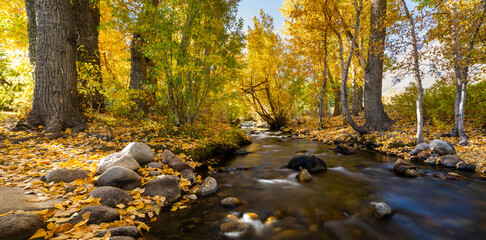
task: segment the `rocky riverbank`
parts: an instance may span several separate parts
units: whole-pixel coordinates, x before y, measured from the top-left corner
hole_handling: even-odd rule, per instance
[[[482,178],[486,178],[486,132],[479,127],[472,127],[466,128],[466,132],[469,137],[469,144],[466,146],[458,145],[458,137],[449,137],[442,135],[441,131],[431,126],[427,127],[427,131],[424,134],[424,144],[420,145],[415,144],[415,135],[413,123],[402,121],[395,123],[395,127],[392,131],[380,132],[373,132],[367,135],[360,135],[348,126],[343,126],[341,118],[336,117],[329,120],[328,125],[322,129],[317,129],[309,125],[304,124],[286,128],[283,131],[288,134],[287,139],[294,138],[300,138],[315,141],[320,141],[327,144],[334,144],[338,145],[336,151],[342,154],[350,154],[357,149],[377,151],[384,154],[397,157],[416,164],[435,165],[450,168],[455,168],[461,171],[475,172],[477,177]],[[446,145],[451,149],[447,152],[440,152],[435,143],[439,143],[443,148],[447,148]],[[451,157],[456,160],[450,162]]]

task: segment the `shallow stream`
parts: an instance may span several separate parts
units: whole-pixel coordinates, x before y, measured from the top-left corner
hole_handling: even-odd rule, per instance
[[[463,181],[451,181],[435,178],[434,174],[445,174],[449,170],[424,167],[420,170],[422,177],[412,179],[395,176],[391,170],[396,159],[374,152],[360,151],[351,156],[336,155],[333,151],[334,146],[326,145],[322,143],[296,139],[288,142],[280,142],[281,135],[277,132],[262,132],[251,136],[253,143],[244,148],[253,153],[228,159],[225,172],[214,175],[218,183],[219,191],[213,195],[199,199],[187,208],[173,212],[163,212],[144,239],[302,239],[308,240],[315,239],[486,239],[486,181],[469,178]],[[309,152],[316,155],[325,161],[329,168],[325,173],[313,174],[313,181],[309,183],[298,183],[295,179],[295,171],[283,168],[297,152]],[[242,234],[221,234],[220,227],[229,213],[238,216],[251,227]],[[376,220],[368,216],[368,203],[373,201],[384,202],[397,212],[390,219]],[[226,209],[218,205],[222,198],[230,196],[236,197],[246,203],[237,209]],[[259,217],[255,222],[242,215],[248,212],[256,213]],[[270,215],[279,219],[270,224],[265,222]]]

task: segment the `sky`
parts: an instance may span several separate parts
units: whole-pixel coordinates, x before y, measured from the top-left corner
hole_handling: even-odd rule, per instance
[[[284,29],[282,28],[284,21],[284,19],[279,9],[283,5],[284,0],[243,0],[239,3],[238,16],[244,19],[244,31],[248,30],[248,26],[253,26],[253,22],[252,18],[259,15],[260,9],[263,9],[263,11],[273,17],[275,29],[280,30]]]
[[[280,33],[283,28],[284,19],[279,9],[283,5],[284,0],[243,0],[239,3],[238,16],[244,19],[244,31],[248,30],[248,26],[253,26],[253,22],[252,18],[255,16],[259,16],[260,9],[263,9],[263,11],[273,17],[275,29]],[[406,0],[409,10],[413,9],[417,4],[410,0]]]

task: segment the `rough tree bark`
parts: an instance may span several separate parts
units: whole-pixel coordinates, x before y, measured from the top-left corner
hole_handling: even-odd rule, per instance
[[[130,79],[129,88],[137,91],[137,96],[133,99],[136,104],[137,108],[132,110],[133,113],[138,113],[144,115],[148,112],[149,108],[147,103],[154,97],[145,98],[147,97],[142,96],[142,92],[144,84],[152,83],[157,80],[152,78],[148,72],[149,68],[154,64],[151,60],[144,55],[141,49],[145,41],[143,37],[140,33],[135,33],[132,35],[131,52],[131,62]],[[151,0],[152,7],[156,8],[159,4],[159,0]]]
[[[366,122],[364,126],[369,130],[374,131],[385,131],[391,129],[392,125],[392,120],[388,117],[383,108],[382,99],[382,89],[383,67],[386,32],[386,27],[384,23],[384,19],[386,15],[386,0],[371,0],[370,29],[369,48],[367,65],[364,92],[364,109]]]
[[[131,49],[131,60],[130,81],[129,85],[130,89],[137,90],[137,95],[134,99],[138,109],[134,109],[134,112],[146,113],[147,107],[143,100],[144,99],[140,96],[143,85],[147,78],[148,60],[145,56],[141,51],[141,47],[143,43],[142,37],[138,33],[134,33],[132,38]]]
[[[419,66],[419,62],[418,43],[415,30],[415,23],[413,18],[407,7],[405,0],[401,0],[402,2],[405,13],[410,25],[411,29],[412,42],[413,52],[413,58],[414,62],[413,63],[414,75],[417,83],[418,95],[416,103],[417,119],[417,127],[416,140],[417,144],[423,142],[423,124],[422,103],[424,95],[424,90],[422,86],[422,82],[421,77]]]
[[[25,0],[25,7],[26,9],[28,22],[27,23],[29,42],[29,56],[30,62],[32,66],[35,66],[36,58],[36,37],[37,33],[36,22],[35,1],[36,0]]]
[[[74,18],[77,37],[77,44],[76,59],[81,68],[88,68],[89,72],[87,77],[81,76],[79,80],[83,87],[88,88],[87,93],[81,96],[81,104],[91,107],[96,111],[103,111],[105,106],[104,103],[104,96],[101,94],[102,80],[98,42],[99,33],[98,28],[100,24],[100,10],[97,4],[92,1],[94,0],[77,0],[73,2],[75,11],[74,12]],[[88,81],[94,81],[89,84]]]
[[[25,122],[33,126],[44,125],[47,132],[59,132],[66,128],[72,128],[74,133],[85,128],[85,123],[80,106],[76,99],[77,93],[77,79],[75,55],[76,47],[76,38],[73,17],[73,6],[70,1],[60,0],[37,0],[35,3],[37,28],[36,49],[35,83],[32,109]]]

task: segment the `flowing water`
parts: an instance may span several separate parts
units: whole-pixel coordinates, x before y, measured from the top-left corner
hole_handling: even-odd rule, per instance
[[[448,173],[446,169],[425,168],[419,169],[423,176],[413,179],[398,177],[391,172],[395,158],[372,152],[358,151],[356,155],[345,156],[333,154],[333,147],[322,143],[296,139],[288,142],[279,142],[280,134],[273,132],[264,132],[251,136],[253,143],[245,147],[251,154],[230,158],[225,167],[228,171],[214,176],[218,182],[219,191],[211,196],[200,198],[187,208],[173,212],[163,212],[145,239],[306,239],[486,239],[486,181],[469,178],[461,182],[444,180],[432,176],[437,173],[441,174]],[[296,172],[283,168],[297,152],[309,152],[316,155],[325,161],[328,167],[326,172],[313,175],[313,181],[309,183],[298,183],[295,179]],[[369,217],[367,204],[372,201],[385,202],[397,213],[389,219],[377,220]],[[228,214],[236,215],[249,226],[245,232],[221,234],[220,225],[225,222]],[[237,209],[226,209],[218,205],[222,198],[230,196],[236,197],[246,203]],[[247,212],[257,213],[260,219],[252,220],[248,218]],[[269,216],[279,219],[271,223],[264,223]]]

